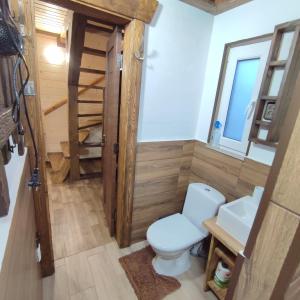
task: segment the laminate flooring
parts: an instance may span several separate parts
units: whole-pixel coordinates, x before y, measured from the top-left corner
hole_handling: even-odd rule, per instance
[[[50,211],[56,271],[54,275],[43,279],[43,300],[116,300],[137,299],[133,289],[127,277],[118,260],[122,256],[138,250],[146,246],[147,242],[141,242],[121,250],[114,239],[110,237],[106,224],[102,203],[102,190],[101,179],[90,179],[76,182],[56,185],[49,184]],[[176,300],[186,299],[197,300],[217,300],[211,292],[203,292],[204,270],[204,263],[203,259],[192,257],[192,268],[178,278],[182,284],[181,288],[165,298]]]
[[[68,181],[62,184],[48,184],[49,198],[50,214],[54,254],[55,260],[70,256],[81,252],[87,250],[112,242],[106,223],[105,217],[102,204],[102,178],[93,178],[95,179],[82,180],[71,183]]]

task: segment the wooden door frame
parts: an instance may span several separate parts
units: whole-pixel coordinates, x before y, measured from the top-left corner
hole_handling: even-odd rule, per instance
[[[142,1],[141,5],[135,6],[136,1],[127,1],[122,3],[119,8],[102,0],[97,0],[97,6],[89,1],[84,2],[75,0],[43,0],[46,2],[54,4],[80,13],[93,18],[97,18],[118,25],[125,26],[123,58],[123,68],[121,84],[119,139],[118,177],[117,186],[117,209],[116,232],[116,239],[120,247],[125,247],[130,245],[131,239],[131,231],[133,200],[133,195],[135,175],[136,152],[137,140],[137,130],[139,107],[142,70],[142,60],[135,57],[137,52],[143,55],[144,31],[145,22],[149,24],[159,2],[155,0]],[[42,255],[44,260],[44,264],[42,264],[42,272],[44,276],[51,275],[54,271],[54,264],[50,221],[49,214],[49,204],[47,188],[46,184],[43,184],[40,202],[44,203],[36,212],[36,221],[39,226],[39,233],[41,240]],[[36,121],[42,125],[41,103],[37,102],[35,105],[37,109],[34,117]],[[45,162],[45,156],[44,137],[41,129],[39,136],[42,146],[41,152],[43,152],[42,162]],[[33,0],[29,2],[33,6]],[[112,5],[111,9],[107,6]]]

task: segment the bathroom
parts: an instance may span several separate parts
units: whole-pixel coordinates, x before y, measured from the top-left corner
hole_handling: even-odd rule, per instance
[[[106,36],[103,45],[92,38],[92,46],[82,44],[83,48],[94,48],[107,60],[107,46],[118,31],[121,59],[117,54],[117,74],[121,82],[118,86],[119,115],[114,120],[119,125],[117,141],[113,148],[116,167],[110,175],[117,182],[112,194],[113,204],[106,201],[103,190],[107,188],[102,169],[97,171],[98,178],[71,179],[70,147],[64,178],[58,184],[44,177],[39,188],[43,196],[34,202],[31,190],[27,189],[30,146],[21,160],[16,153],[1,175],[6,173],[9,189],[13,190],[15,197],[8,216],[11,229],[5,225],[5,242],[1,244],[0,300],[109,300],[124,299],[157,300],[164,299],[237,300],[300,299],[299,280],[299,231],[300,225],[299,188],[295,179],[299,177],[300,98],[300,6],[298,0],[145,0],[138,6],[135,1],[115,1],[32,0],[23,2],[27,13],[42,6],[44,11],[56,14],[60,9],[73,23],[74,15],[86,17],[88,26],[104,26]],[[37,40],[37,53],[31,44],[31,55],[37,54],[37,68],[31,66],[41,84],[41,97],[54,107],[57,96],[46,80],[50,78],[55,87],[65,84],[61,97],[65,97],[68,88],[67,71],[74,57],[67,57],[67,35],[40,31],[36,26],[37,37],[25,39],[28,44]],[[58,135],[66,133],[71,126],[66,105],[71,98],[67,95],[63,104],[51,111],[52,132],[60,145]],[[66,54],[62,65],[46,63],[41,40],[47,40]],[[47,155],[41,159],[49,174],[49,152],[47,142],[50,127],[40,102],[36,101],[36,121],[45,122],[40,134],[45,135]],[[101,68],[101,100],[97,94],[76,101],[96,102],[94,98],[104,106],[109,82],[106,61]],[[88,67],[95,70],[93,76],[99,77],[98,64],[92,56]],[[3,216],[0,220],[1,237],[6,220]],[[114,20],[108,24],[102,17],[108,15]],[[103,167],[102,151],[97,166]],[[105,139],[100,139],[98,147],[104,147]],[[43,87],[53,97],[43,94]],[[65,46],[58,45],[61,37]],[[26,239],[21,239],[26,228]],[[0,197],[3,183],[0,179]],[[20,239],[21,246],[14,247]],[[82,68],[80,58],[77,67]],[[91,86],[87,80],[85,86]]]
[[[190,183],[204,183],[214,188],[225,196],[227,203],[253,194],[256,187],[256,194],[260,196],[267,182],[276,152],[276,146],[271,144],[248,143],[254,112],[253,102],[259,97],[259,92],[275,25],[299,19],[299,5],[291,0],[287,6],[279,1],[252,1],[225,13],[213,17],[179,2],[171,4],[167,1],[161,1],[157,14],[152,22],[156,25],[146,29],[146,46],[138,131],[138,137],[133,206],[132,210],[131,243],[144,240],[149,226],[158,220],[182,211],[187,190]],[[248,113],[246,129],[242,136],[247,139],[241,147],[227,143],[223,137],[223,144],[217,145],[213,143],[213,128],[214,122],[221,119],[222,127],[226,122],[226,109],[224,105],[228,84],[227,79],[233,83],[233,77],[226,73],[231,66],[226,61],[232,50],[232,56],[247,57],[249,51],[262,51],[261,61],[257,71],[260,78],[260,84],[254,83],[249,107],[239,108]],[[275,96],[280,86],[280,75],[278,71],[278,77],[273,80],[269,95]],[[284,60],[289,50],[290,37],[286,36],[279,58]],[[258,44],[263,46],[258,50],[250,49]],[[233,122],[239,127],[239,121],[237,117]],[[244,237],[242,247],[248,239]],[[252,197],[247,197],[246,201],[251,201]],[[253,214],[250,223],[254,221]],[[246,206],[240,209],[249,209]]]

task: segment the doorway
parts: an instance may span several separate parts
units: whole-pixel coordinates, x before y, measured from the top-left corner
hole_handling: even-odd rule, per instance
[[[51,224],[53,236],[54,258],[59,259],[111,242],[115,231],[116,221],[117,173],[120,88],[122,52],[122,27],[93,17],[84,16],[61,7],[36,0],[36,22],[38,26],[37,40],[39,63],[39,73],[42,108],[45,113],[43,119],[48,161],[48,188],[50,203]],[[70,181],[69,174],[72,168],[70,132],[74,128],[78,136],[78,153],[81,181]],[[70,97],[70,74],[76,67],[79,71],[76,100]],[[85,29],[83,35],[83,44],[77,41],[78,31],[72,34],[75,18],[79,20],[85,20]],[[65,18],[65,32],[58,32],[59,28],[52,25],[58,23],[49,19],[49,14],[52,18]],[[72,51],[81,47],[82,51],[78,66],[74,66],[76,58]],[[70,119],[70,112],[76,107],[76,119]],[[69,87],[69,100],[73,101],[70,108],[70,101],[64,101]],[[48,18],[43,17],[43,10]]]

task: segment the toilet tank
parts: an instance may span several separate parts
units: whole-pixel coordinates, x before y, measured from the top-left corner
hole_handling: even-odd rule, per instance
[[[225,203],[225,196],[215,189],[205,184],[201,183],[193,183],[189,184],[187,193],[184,205],[182,214],[186,217],[198,228],[206,235],[208,235],[208,232],[202,224],[202,222],[210,218],[214,217],[217,213],[220,206]]]

